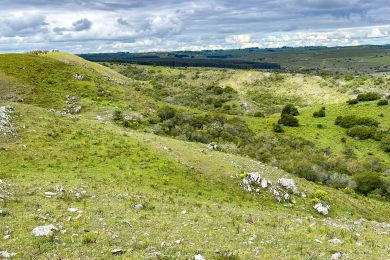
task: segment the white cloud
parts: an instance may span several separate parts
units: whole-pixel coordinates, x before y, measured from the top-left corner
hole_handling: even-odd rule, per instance
[[[237,44],[242,48],[261,47],[261,44],[258,43],[253,40],[251,35],[247,34],[240,34],[238,35],[233,35],[226,37],[226,42],[228,43]]]

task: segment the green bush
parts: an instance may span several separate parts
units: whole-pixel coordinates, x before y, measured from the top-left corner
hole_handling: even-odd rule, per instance
[[[377,93],[373,92],[366,92],[368,93],[363,93],[358,95],[357,98],[358,101],[372,101],[377,100],[381,98],[381,95]]]
[[[176,112],[173,108],[167,106],[160,108],[157,112],[157,114],[163,122],[164,121],[173,118],[175,116]]]
[[[375,128],[374,127],[364,126],[355,126],[347,130],[347,135],[352,137],[361,139],[362,140],[369,139],[380,140],[380,138],[379,134]]]
[[[325,110],[326,109],[322,108],[320,110],[313,113],[313,117],[317,118],[321,117],[325,117],[326,115]]]
[[[288,115],[295,116],[299,115],[299,113],[297,109],[294,105],[290,104],[287,104],[282,110],[281,114],[284,115]]]
[[[122,111],[118,110],[115,110],[113,114],[113,120],[115,121],[119,121],[123,120],[123,115]]]
[[[389,134],[387,135],[386,136],[382,138],[381,142],[381,146],[382,150],[383,150],[388,153],[390,153],[390,136]]]
[[[379,174],[381,173],[373,172],[363,172],[365,173],[360,173],[354,176],[353,178],[356,183],[356,191],[365,195],[366,195],[373,191],[378,189],[382,191],[382,193],[386,193],[386,185],[385,181],[381,175]]]
[[[360,103],[359,102],[359,100],[357,99],[351,99],[347,101],[347,104],[351,105],[356,104]]]
[[[281,124],[287,126],[293,127],[297,127],[299,126],[299,122],[298,119],[293,116],[289,114],[282,114],[281,118],[278,120],[278,124]]]
[[[387,99],[382,99],[378,101],[377,105],[380,106],[385,106],[389,104],[387,103],[389,103]]]
[[[256,111],[258,112],[255,112],[253,116],[256,117],[264,117],[264,113],[260,111]]]
[[[276,123],[277,124],[273,124],[273,131],[277,133],[285,132],[284,131],[284,129],[282,124]]]
[[[338,116],[335,121],[335,124],[340,126],[344,128],[350,128],[354,126],[361,125],[377,127],[380,124],[375,119],[368,117],[359,117],[352,115],[350,116]]]

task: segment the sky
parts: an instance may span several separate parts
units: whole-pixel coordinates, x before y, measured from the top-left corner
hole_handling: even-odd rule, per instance
[[[129,0],[125,1],[117,0],[0,0],[0,52],[20,52],[37,49],[55,49],[73,53],[118,52],[122,51],[135,52],[242,48],[256,47],[263,48],[290,46],[337,46],[371,44],[390,44],[390,0],[213,0],[182,1],[178,0]]]

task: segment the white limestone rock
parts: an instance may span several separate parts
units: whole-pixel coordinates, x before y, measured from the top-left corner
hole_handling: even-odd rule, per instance
[[[319,213],[323,215],[328,215],[330,207],[331,206],[325,205],[322,204],[322,203],[318,203],[314,205],[313,208]]]
[[[49,236],[53,235],[53,231],[57,231],[58,229],[52,224],[44,226],[39,226],[35,227],[32,231],[32,234],[37,237],[45,236]]]

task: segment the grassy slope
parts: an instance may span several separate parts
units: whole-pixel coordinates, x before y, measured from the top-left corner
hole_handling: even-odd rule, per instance
[[[204,146],[138,132],[127,131],[109,122],[98,122],[90,117],[101,110],[124,106],[133,99],[125,99],[131,89],[111,85],[103,80],[94,72],[40,57],[15,56],[15,65],[26,62],[26,67],[46,61],[52,69],[45,76],[56,78],[63,69],[66,75],[55,83],[52,88],[60,98],[59,108],[64,95],[84,90],[71,77],[74,72],[92,73],[91,77],[114,93],[108,100],[102,102],[85,90],[84,102],[87,108],[78,118],[60,116],[46,111],[52,104],[37,95],[48,86],[20,74],[17,87],[28,86],[37,91],[32,92],[24,104],[1,102],[0,105],[10,104],[17,108],[14,116],[19,136],[13,140],[0,138],[0,178],[11,183],[9,189],[15,195],[0,206],[9,210],[7,215],[0,217],[1,231],[12,230],[11,239],[1,241],[0,250],[16,251],[19,257],[49,257],[76,258],[109,257],[111,250],[118,247],[127,250],[124,256],[134,258],[154,255],[152,247],[169,257],[190,258],[198,251],[209,258],[220,257],[214,250],[232,251],[235,256],[246,258],[283,258],[287,259],[309,257],[327,258],[336,251],[347,253],[352,258],[382,257],[388,254],[386,248],[390,241],[382,234],[390,229],[375,222],[352,223],[355,219],[363,218],[388,222],[389,209],[386,203],[359,197],[353,198],[339,191],[327,187],[333,206],[330,218],[324,218],[314,213],[309,200],[299,199],[297,206],[276,204],[267,192],[256,197],[242,192],[237,175],[243,171],[259,171],[273,180],[289,174],[246,158],[205,150]],[[36,225],[55,223],[67,232],[58,234],[56,240],[32,238],[31,231]],[[66,193],[62,198],[44,198],[44,192],[55,190],[57,185],[64,185]],[[295,178],[299,188],[310,194],[321,186]],[[325,241],[334,237],[344,240],[344,245],[332,245]],[[70,206],[84,210],[80,217],[67,211]],[[137,103],[151,102],[148,97],[138,96]],[[0,62],[1,71],[11,74],[9,67]],[[145,207],[142,211],[132,208],[135,203],[142,203]],[[87,192],[77,200],[75,193],[82,190]],[[64,83],[71,83],[73,88],[63,90]],[[9,77],[6,82],[17,82],[15,78]],[[169,247],[160,247],[164,240]],[[188,214],[181,214],[181,210],[187,210]],[[323,240],[319,245],[314,239]],[[173,241],[183,239],[179,244]],[[79,82],[88,85],[93,83]]]

